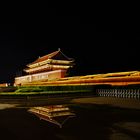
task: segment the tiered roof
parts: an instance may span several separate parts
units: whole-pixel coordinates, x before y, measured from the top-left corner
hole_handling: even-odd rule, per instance
[[[44,56],[40,57],[33,62],[27,65],[28,66],[35,64],[40,62],[45,61],[49,59],[54,59],[61,60],[74,61],[74,59],[68,57],[64,54],[62,53],[60,49],[57,50],[59,51],[55,51],[51,53]]]
[[[31,73],[45,71],[55,70],[62,69],[66,70],[74,65],[73,64],[74,59],[68,57],[64,54],[62,53],[60,49],[58,49],[58,50],[44,56],[40,57],[33,62],[27,65],[28,68],[23,71],[26,71],[27,73]]]

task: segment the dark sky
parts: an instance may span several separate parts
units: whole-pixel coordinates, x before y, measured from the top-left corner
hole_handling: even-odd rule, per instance
[[[114,72],[119,71],[140,70],[139,59],[139,54],[140,38],[139,32],[138,25],[134,23],[120,20],[112,21],[111,22],[106,19],[98,20],[94,20],[94,15],[88,17],[82,13],[81,14],[77,13],[73,14],[69,13],[66,14],[65,11],[60,11],[53,8],[48,8],[45,14],[36,16],[36,13],[28,15],[26,20],[15,23],[0,24],[0,62],[1,66],[0,71],[0,83],[10,81],[14,79],[15,75],[25,67],[29,63],[33,61],[40,56],[44,55],[53,51],[55,51],[59,48],[68,56],[74,58],[76,64],[71,73],[73,75],[82,75],[100,73]]]

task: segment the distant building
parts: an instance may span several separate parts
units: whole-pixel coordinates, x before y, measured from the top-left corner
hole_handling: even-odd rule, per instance
[[[22,83],[32,82],[37,81],[50,80],[54,80],[56,79],[65,77],[68,70],[69,69],[73,67],[73,65],[74,59],[68,57],[64,54],[62,53],[60,49],[59,49],[56,51],[51,53],[44,56],[40,57],[33,62],[27,65],[27,68],[23,70],[25,71],[27,75],[18,77],[15,78],[15,85],[22,85]]]

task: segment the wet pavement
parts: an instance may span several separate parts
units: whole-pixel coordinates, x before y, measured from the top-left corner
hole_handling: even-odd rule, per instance
[[[59,128],[58,126],[44,120],[40,120],[39,118],[32,114],[27,111],[30,107],[17,107],[9,104],[0,104],[0,139],[10,140],[14,139],[15,140],[26,140],[30,139],[39,140],[46,140],[44,139],[53,140],[89,140],[93,139],[98,140],[140,140],[140,114],[139,105],[138,101],[130,100],[124,101],[121,99],[116,101],[112,98],[93,97],[95,98],[84,98],[72,100],[72,103],[67,105],[71,108],[70,109],[74,111],[76,115],[76,117],[70,119],[64,124],[62,128]]]

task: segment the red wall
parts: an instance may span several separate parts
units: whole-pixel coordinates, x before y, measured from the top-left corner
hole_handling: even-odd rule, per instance
[[[32,82],[36,81],[49,80],[53,80],[65,77],[66,71],[67,70],[54,70],[56,71],[45,72],[37,74],[28,75],[20,77],[16,77],[15,80],[15,85],[19,85],[23,83]]]

